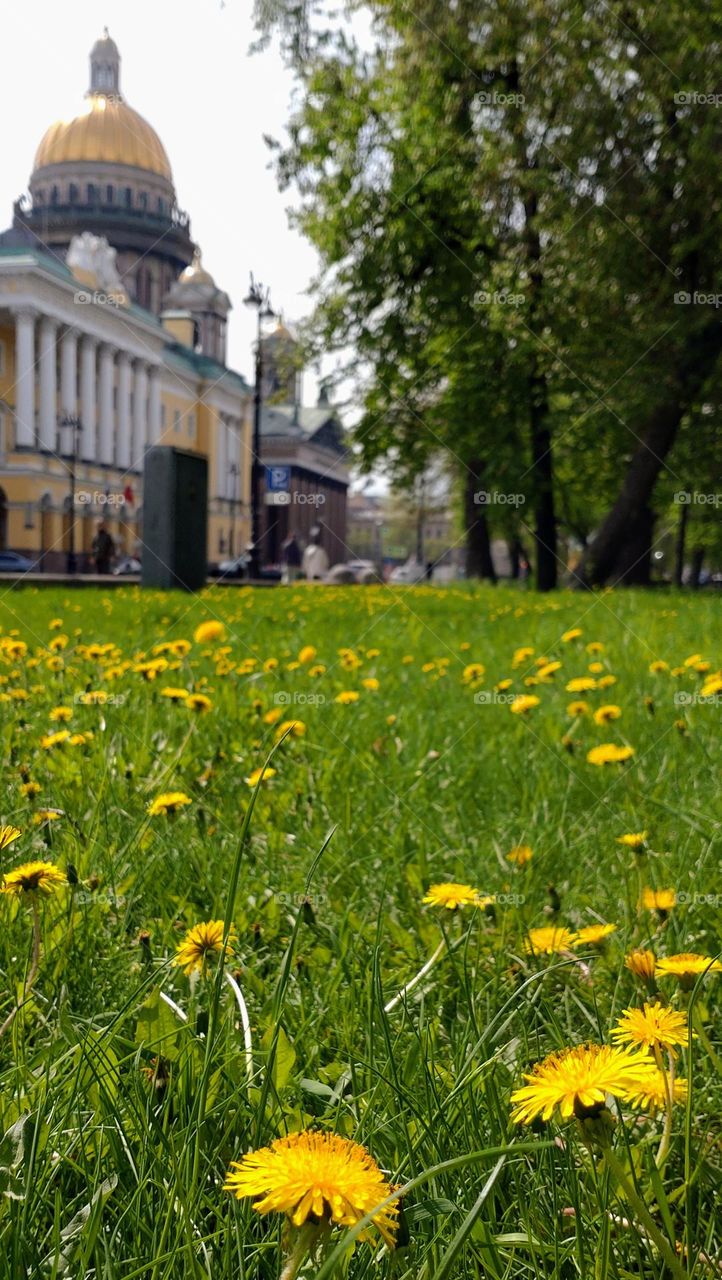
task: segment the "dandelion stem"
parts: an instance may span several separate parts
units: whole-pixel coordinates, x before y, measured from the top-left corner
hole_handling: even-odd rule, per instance
[[[28,998],[38,973],[40,963],[41,943],[41,929],[39,908],[36,895],[32,895],[33,926],[33,939],[31,961],[30,967],[24,985],[21,999],[12,1009],[0,1027],[0,1039],[9,1028]]]
[[[669,1070],[666,1070],[659,1046],[655,1045],[654,1054],[658,1068],[664,1081],[665,1097],[665,1118],[663,1132],[655,1160],[656,1168],[661,1169],[666,1160],[670,1144],[673,1119],[674,1079],[674,1060],[670,1051],[668,1055]]]
[[[679,1280],[689,1280],[688,1274],[680,1264],[668,1240],[657,1226],[643,1201],[631,1182],[626,1170],[610,1146],[605,1152],[605,1160],[639,1221],[643,1224],[644,1230],[657,1247],[671,1273]]]
[[[242,1025],[245,1049],[247,1083],[251,1083],[254,1073],[253,1048],[250,1022],[247,1008],[243,994],[238,984],[230,972],[226,971],[225,976],[227,981],[234,993],[239,1009]]]
[[[695,1007],[693,1018],[693,1024],[700,1041],[707,1053],[717,1073],[722,1075],[722,1062],[714,1049],[704,1028],[702,1020]]]
[[[442,937],[441,941],[434,952],[417,973],[384,1007],[384,1012],[389,1013],[422,981],[444,952],[447,946],[446,938]]]

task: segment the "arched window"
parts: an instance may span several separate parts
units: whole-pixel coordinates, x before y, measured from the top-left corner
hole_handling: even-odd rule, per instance
[[[111,183],[106,186],[106,202],[110,204],[114,203],[115,194],[114,191],[114,187]]]
[[[77,185],[71,183],[69,186],[69,191],[68,195],[69,203],[73,204],[78,201],[79,193]]]
[[[132,208],[133,202],[133,195],[132,188],[126,187],[124,191],[124,198],[125,204],[127,208]]]
[[[57,205],[59,202],[59,188],[55,184],[51,190],[51,195],[50,199],[51,205]]]
[[[148,194],[145,192],[141,192],[139,196],[139,207],[144,210],[146,210],[148,205]]]
[[[98,199],[98,190],[95,184],[88,182],[86,192],[86,200],[88,204],[95,204]]]

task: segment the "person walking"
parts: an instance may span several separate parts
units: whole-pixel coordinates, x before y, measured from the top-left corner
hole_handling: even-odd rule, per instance
[[[115,544],[103,521],[98,521],[97,530],[92,543],[92,555],[96,572],[100,574],[107,574],[110,569],[110,564],[115,552]]]
[[[284,542],[281,549],[283,570],[282,581],[286,584],[293,584],[298,576],[301,563],[301,551],[295,534],[293,531]]]

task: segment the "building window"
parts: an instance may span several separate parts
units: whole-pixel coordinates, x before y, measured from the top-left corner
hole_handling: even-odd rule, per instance
[[[76,203],[78,200],[79,193],[77,185],[71,183],[69,186],[69,193],[68,198],[70,204]]]
[[[179,410],[174,410],[174,432],[179,435],[181,428],[180,424],[181,422],[181,415]]]
[[[106,200],[108,204],[112,204],[114,201],[114,186],[110,184],[106,186]]]
[[[86,190],[86,199],[88,204],[95,204],[98,199],[98,190],[95,184],[89,183]]]
[[[58,205],[59,201],[59,189],[55,184],[51,190],[51,195],[50,200],[52,206]]]
[[[195,439],[196,431],[196,418],[195,413],[191,412],[188,416],[188,429],[189,435],[191,439]]]
[[[126,187],[124,193],[124,199],[126,207],[131,208],[133,204],[133,193],[131,187]]]
[[[165,202],[163,198],[159,197],[157,201],[157,205],[158,213],[162,215],[165,213]]]
[[[146,192],[141,192],[139,196],[139,207],[144,210],[147,209],[148,200],[148,196]]]

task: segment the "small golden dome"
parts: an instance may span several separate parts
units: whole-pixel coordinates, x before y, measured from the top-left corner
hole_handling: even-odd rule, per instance
[[[37,150],[34,165],[35,171],[52,165],[81,162],[97,162],[130,166],[161,176],[172,183],[172,172],[165,149],[152,127],[135,111],[117,96],[97,92],[89,95],[80,114],[70,121],[58,121],[47,130]]]
[[[211,275],[202,265],[202,257],[200,248],[196,245],[194,252],[192,263],[182,271],[178,279],[178,283],[183,284],[205,284],[215,287],[215,281]]]

